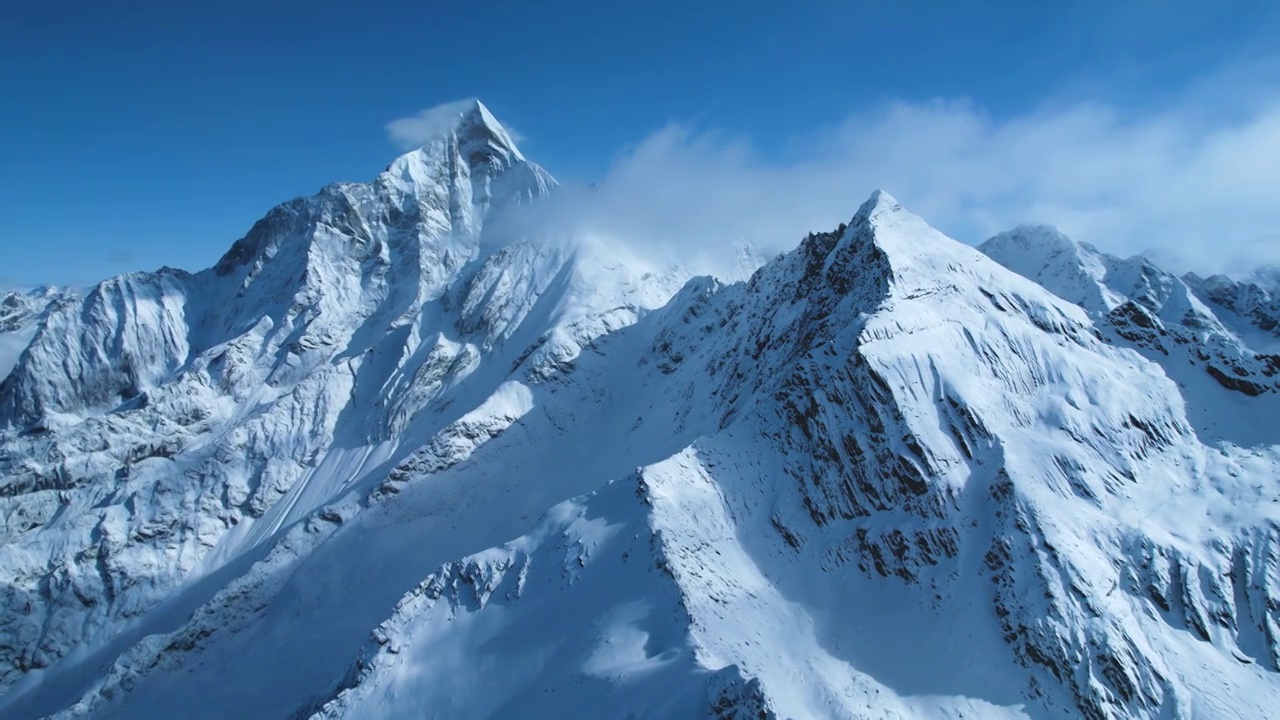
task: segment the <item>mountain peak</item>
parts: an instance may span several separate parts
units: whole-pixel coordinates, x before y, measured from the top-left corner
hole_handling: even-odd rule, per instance
[[[862,222],[870,220],[882,214],[896,212],[902,210],[901,204],[892,196],[882,189],[875,189],[870,196],[860,207],[854,217],[853,224],[857,225]]]
[[[512,135],[506,128],[478,98],[473,98],[459,102],[464,108],[459,115],[456,127],[459,137],[491,139],[508,149],[519,159],[523,158]]]
[[[502,129],[502,125],[487,107],[477,98],[471,98],[463,102],[469,106],[466,113],[467,117],[475,118],[484,124],[498,129]]]
[[[518,149],[513,135],[478,98],[469,98],[440,104],[412,116],[395,120],[387,126],[393,138],[413,148],[409,154],[455,142],[460,146],[482,150],[487,147],[490,152],[505,155],[516,161],[525,160]]]
[[[442,226],[465,235],[478,233],[482,217],[491,209],[544,196],[557,183],[542,168],[528,161],[519,150],[512,135],[481,101],[471,98],[442,104],[391,124],[389,128],[394,137],[415,143],[417,147],[393,160],[379,178],[377,184],[395,189],[399,197],[419,197],[425,194],[436,198],[426,203],[433,208],[452,208],[448,219],[442,219]],[[434,196],[444,191],[451,199],[446,202]]]
[[[1093,312],[1104,314],[1123,302],[1123,298],[1109,288],[1105,280],[1109,272],[1108,258],[1090,245],[1076,241],[1053,226],[1040,224],[1024,224],[994,236],[977,247],[979,251],[1016,273],[1034,280],[1052,292]]]
[[[1090,275],[1100,277],[1105,273],[1101,253],[1091,245],[1074,240],[1054,226],[1043,224],[1021,224],[1010,230],[999,233],[981,244],[978,249],[1005,265],[1073,266]],[[1030,268],[1014,268],[1019,272]]]
[[[1029,249],[1034,248],[1039,252],[1065,252],[1076,254],[1087,246],[1072,239],[1055,226],[1046,224],[1020,224],[1012,229],[999,233],[986,241],[983,246],[992,246],[1013,245]]]

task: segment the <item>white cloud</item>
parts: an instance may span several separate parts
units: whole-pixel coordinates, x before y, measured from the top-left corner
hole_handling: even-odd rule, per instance
[[[511,139],[517,146],[525,142],[527,136],[516,128],[505,122],[502,124],[503,128]]]
[[[1280,247],[1260,240],[1280,230],[1277,169],[1280,165],[1280,101],[1240,116],[1211,121],[1196,118],[1201,109],[1169,110],[1140,117],[1128,117],[1109,107],[1089,103],[998,121],[965,103],[939,103],[925,106],[898,104],[877,114],[853,119],[838,132],[826,167],[838,181],[883,186],[929,220],[965,240],[976,241],[1019,222],[1049,222],[1075,237],[1124,255],[1153,248],[1193,265],[1218,269],[1244,261],[1280,262]]]
[[[475,104],[475,99],[463,99],[444,103],[423,110],[414,115],[389,121],[386,126],[389,138],[392,143],[406,150],[421,146],[428,141],[453,127],[459,116],[470,110]]]
[[[1218,271],[1280,260],[1280,96],[1241,86],[1230,107],[1221,83],[1201,83],[1174,106],[1135,115],[1101,103],[1079,102],[997,119],[969,101],[897,102],[849,118],[837,127],[790,140],[781,159],[763,156],[746,137],[672,123],[621,153],[596,190],[565,193],[552,217],[675,250],[717,252],[745,239],[770,250],[793,247],[807,231],[829,229],[848,219],[873,189],[883,188],[929,222],[961,240],[974,243],[1024,221],[1055,224],[1070,235],[1121,255],[1153,250],[1173,260],[1174,270]]]
[[[420,111],[412,116],[394,119],[385,125],[391,143],[405,150],[411,150],[420,146],[452,128],[460,116],[471,110],[478,101],[474,98],[468,98],[443,103]],[[510,124],[503,123],[503,128],[514,143],[518,145],[527,138]]]

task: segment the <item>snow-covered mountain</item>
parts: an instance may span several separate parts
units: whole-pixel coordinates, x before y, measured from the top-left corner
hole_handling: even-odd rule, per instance
[[[1242,335],[1255,334],[1256,342],[1275,351],[1280,348],[1280,280],[1280,271],[1272,271],[1274,277],[1260,272],[1242,281],[1219,274],[1204,278],[1189,273],[1182,278],[1202,297],[1215,306],[1217,312],[1229,322],[1234,321],[1234,326]]]
[[[1257,285],[1269,293],[1274,295],[1278,291],[1280,291],[1280,266],[1272,265],[1263,265],[1252,270],[1244,279],[1246,283]]]
[[[604,237],[536,233],[493,219],[548,196],[556,186],[480,103],[467,103],[431,143],[398,159],[371,184],[339,184],[273,209],[209,271],[129,274],[24,313],[14,326],[31,335],[0,389],[0,709],[6,717],[598,717],[602,718],[1263,717],[1280,704],[1280,445],[1275,357],[1257,349],[1237,306],[1141,261],[1121,261],[1042,228],[1020,228],[975,250],[947,238],[879,192],[834,232],[813,234],[739,283],[694,276]]]
[[[1191,275],[1179,279],[1142,256],[1121,259],[1074,240],[1047,226],[1023,226],[991,238],[979,248],[989,257],[1087,311],[1104,340],[1136,350],[1162,367],[1167,375],[1178,383],[1190,418],[1202,440],[1224,440],[1247,446],[1275,444],[1280,425],[1240,422],[1240,417],[1255,413],[1280,416],[1280,361],[1270,318],[1280,310],[1267,292],[1253,284],[1239,283],[1218,275],[1206,281]]]

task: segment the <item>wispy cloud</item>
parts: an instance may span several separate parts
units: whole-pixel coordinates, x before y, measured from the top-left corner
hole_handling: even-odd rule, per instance
[[[524,143],[527,138],[525,134],[515,127],[507,123],[503,123],[503,127],[514,143],[518,145]]]
[[[134,262],[137,258],[136,254],[133,250],[126,248],[117,248],[105,254],[104,261],[112,265],[126,265]]]
[[[1124,255],[1154,249],[1184,264],[1221,269],[1242,263],[1280,261],[1280,247],[1265,240],[1280,228],[1280,215],[1275,168],[1280,167],[1280,101],[1210,118],[1193,98],[1175,107],[1137,116],[1104,105],[1082,103],[998,121],[969,103],[900,104],[850,121],[832,136],[832,164],[818,163],[837,182],[884,186],[924,216],[964,240],[975,241],[1020,222],[1049,222],[1073,236]]]
[[[1011,117],[996,117],[966,99],[889,103],[819,132],[791,139],[783,153],[766,157],[748,137],[674,122],[620,153],[600,185],[589,192],[565,192],[549,217],[671,249],[718,252],[743,239],[770,250],[791,247],[808,230],[828,229],[847,219],[872,190],[883,188],[940,229],[973,244],[1025,221],[1055,224],[1070,235],[1121,255],[1156,250],[1180,270],[1214,271],[1280,261],[1280,180],[1280,96],[1274,74],[1234,70],[1200,81],[1164,107],[1137,112],[1095,102],[1059,103]]]
[[[411,116],[396,119],[385,124],[391,143],[403,149],[411,149],[419,146],[453,126],[459,116],[472,108],[475,104],[475,99],[464,99],[443,103],[423,110]]]
[[[471,110],[477,101],[473,98],[469,98],[447,102],[422,110],[411,116],[394,119],[385,125],[390,142],[400,148],[407,150],[419,147],[451,128],[461,115]],[[510,125],[503,122],[503,127],[514,142],[518,144],[524,141],[525,136]]]

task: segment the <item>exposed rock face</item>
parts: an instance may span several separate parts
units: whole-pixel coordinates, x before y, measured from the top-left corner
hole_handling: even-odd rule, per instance
[[[273,210],[210,271],[122,275],[81,298],[49,305],[0,395],[1,706],[7,717],[221,717],[248,706],[260,717],[905,717],[1263,717],[1280,702],[1280,434],[1227,411],[1267,412],[1276,393],[1266,360],[1187,283],[1141,261],[1119,261],[1043,229],[1021,229],[974,250],[946,238],[879,192],[835,232],[813,234],[740,284],[690,277],[593,238],[490,240],[495,212],[545,196],[554,182],[524,158],[485,108],[474,104],[436,141],[399,159],[371,185],[338,185]]]

